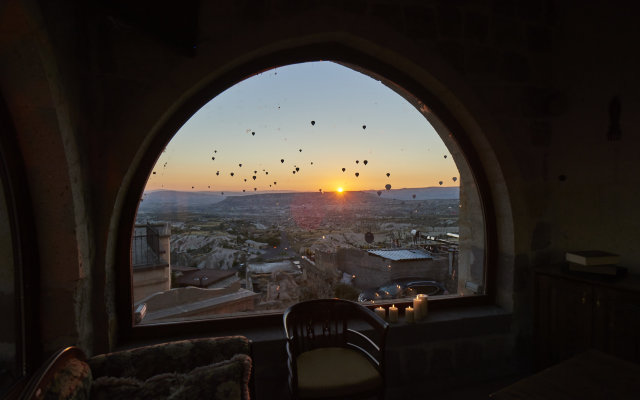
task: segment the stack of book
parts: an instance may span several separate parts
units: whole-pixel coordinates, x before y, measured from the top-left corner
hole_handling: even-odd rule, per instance
[[[596,250],[588,250],[586,251],[582,251],[566,252],[566,259],[570,271],[580,272],[584,272],[603,275],[610,275],[615,276],[624,273],[624,268],[615,265],[620,261],[620,256],[612,253]]]

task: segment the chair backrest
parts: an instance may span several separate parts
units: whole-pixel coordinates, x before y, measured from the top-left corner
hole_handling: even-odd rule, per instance
[[[294,367],[296,357],[303,352],[322,347],[343,347],[355,349],[365,355],[379,371],[383,374],[386,337],[389,325],[381,318],[367,308],[355,302],[337,299],[317,299],[294,304],[286,310],[283,317],[289,357],[290,367]]]

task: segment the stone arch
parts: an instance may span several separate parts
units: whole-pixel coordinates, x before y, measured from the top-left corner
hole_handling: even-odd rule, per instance
[[[418,59],[393,50],[394,46],[387,47],[351,34],[330,32],[276,42],[241,54],[220,65],[213,59],[211,68],[206,68],[207,63],[194,67],[199,73],[189,87],[184,87],[177,99],[157,115],[157,121],[144,136],[142,144],[129,165],[119,190],[110,224],[107,255],[107,270],[128,260],[130,230],[145,181],[159,154],[182,124],[209,100],[226,89],[254,74],[277,66],[307,61],[330,60],[356,66],[388,80],[388,84],[405,90],[421,102],[416,106],[429,105],[422,112],[444,132],[445,127],[456,134],[455,138],[466,152],[466,156],[472,163],[470,170],[479,173],[475,176],[482,193],[484,216],[488,230],[486,253],[490,258],[484,261],[493,266],[493,271],[500,270],[500,276],[505,275],[504,269],[512,268],[508,261],[512,252],[513,234],[510,207],[504,176],[481,123],[476,116],[483,106],[474,97],[471,90],[448,68],[446,62],[434,55],[421,55]],[[511,284],[508,280],[498,282],[498,290],[492,287],[492,292],[507,309],[511,308]],[[128,277],[119,276],[118,280],[119,288],[127,288]],[[118,313],[130,315],[130,305],[119,305]],[[465,105],[469,103],[475,105],[471,110]],[[491,129],[490,123],[485,120],[486,125]],[[428,70],[421,65],[430,65]],[[125,333],[129,328],[122,326]]]

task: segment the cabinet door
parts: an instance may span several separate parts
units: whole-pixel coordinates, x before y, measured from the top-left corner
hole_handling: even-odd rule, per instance
[[[594,291],[595,317],[595,325],[603,328],[596,331],[598,336],[595,341],[599,348],[615,356],[635,362],[640,362],[640,294],[613,290],[604,288],[599,288]]]
[[[538,368],[543,368],[568,358],[573,355],[592,347],[593,327],[593,290],[590,285],[558,278],[543,275],[539,275],[537,279],[537,309],[536,313],[537,327],[536,326],[538,344],[537,348]]]

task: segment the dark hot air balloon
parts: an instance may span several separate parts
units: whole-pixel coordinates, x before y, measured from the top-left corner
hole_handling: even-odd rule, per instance
[[[415,193],[414,195],[413,193],[412,198],[415,199],[416,197]]]
[[[385,188],[388,192],[391,188],[391,185],[390,184],[386,184],[385,187]]]
[[[345,172],[346,169],[344,168],[342,168],[342,172]]]
[[[279,160],[282,162],[280,163],[284,163],[284,159]]]
[[[390,177],[390,173],[386,173],[386,176],[389,177]]]
[[[439,185],[442,185],[443,183],[443,181],[439,181]]]
[[[315,121],[312,120],[311,123],[312,127],[313,126],[315,125]]]
[[[368,164],[368,160],[364,160],[363,162],[365,166],[366,165]]]
[[[377,191],[377,195],[380,196],[382,192],[381,191]]]
[[[357,171],[355,174],[356,177],[359,177],[359,173]]]
[[[456,182],[457,181],[457,177],[452,177],[453,182]]]
[[[255,175],[251,177],[253,178],[251,179],[256,180],[256,176]]]

